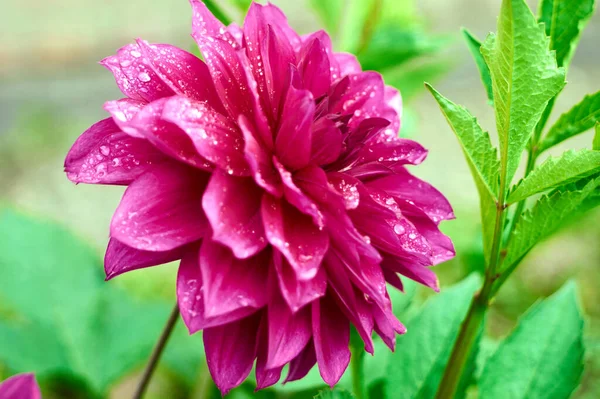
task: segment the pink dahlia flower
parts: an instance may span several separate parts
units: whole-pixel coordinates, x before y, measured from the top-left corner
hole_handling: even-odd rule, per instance
[[[41,399],[41,394],[34,375],[30,373],[14,375],[1,383],[0,384],[0,399]]]
[[[392,350],[396,334],[406,330],[393,314],[385,282],[402,290],[400,274],[438,290],[437,279],[429,267],[455,256],[451,241],[438,230],[438,222],[454,217],[448,201],[434,187],[410,174],[405,165],[417,165],[426,158],[426,150],[414,141],[398,138],[402,100],[397,90],[385,85],[379,73],[363,71],[353,55],[333,52],[330,39],[323,30],[303,37],[290,28],[283,13],[276,6],[252,4],[243,26],[221,24],[200,1],[193,0],[193,35],[206,62],[179,48],[139,40],[100,62],[112,72],[126,98],[104,104],[111,117],[94,124],[76,141],[64,164],[69,178],[74,182],[128,185],[111,224],[105,266],[108,279],[125,272],[181,259],[176,290],[182,317],[191,333],[202,330],[209,369],[218,387],[225,393],[248,377],[255,360],[257,385],[260,389],[278,382],[283,366],[290,364],[286,382],[302,378],[317,362],[324,381],[333,386],[348,366],[350,325],[354,325],[369,352],[373,352],[372,331],[377,332]]]

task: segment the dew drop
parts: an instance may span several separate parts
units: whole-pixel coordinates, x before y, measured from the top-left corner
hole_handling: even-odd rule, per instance
[[[138,75],[138,79],[143,82],[149,82],[151,79],[147,72],[142,72]]]

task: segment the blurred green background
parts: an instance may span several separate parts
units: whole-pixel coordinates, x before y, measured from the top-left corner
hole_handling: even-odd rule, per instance
[[[191,13],[187,1],[108,0],[100,2],[73,0],[4,0],[0,18],[0,204],[29,216],[5,216],[0,235],[6,241],[0,248],[8,251],[32,239],[27,230],[6,226],[21,226],[28,220],[56,221],[86,244],[72,243],[73,247],[91,248],[94,267],[101,271],[100,258],[107,242],[109,221],[124,189],[120,187],[73,185],[63,174],[63,160],[71,144],[91,123],[106,117],[101,104],[121,96],[111,74],[96,62],[137,37],[191,49],[193,42],[189,34]],[[384,3],[381,24],[415,32],[423,47],[416,58],[397,66],[383,65],[377,47],[364,44],[349,24],[328,27],[337,31],[336,48],[361,50],[363,63],[384,69],[387,82],[398,85],[405,98],[406,110],[401,134],[414,138],[431,150],[428,160],[413,171],[440,189],[453,204],[457,218],[442,227],[455,240],[457,259],[437,267],[443,289],[481,266],[477,194],[458,144],[433,100],[421,90],[423,80],[435,80],[437,89],[471,110],[487,130],[494,131],[493,109],[489,106],[475,66],[460,36],[459,27],[467,27],[480,39],[494,29],[501,0],[407,0]],[[600,211],[596,210],[537,247],[498,295],[488,319],[488,332],[491,337],[504,337],[521,314],[538,299],[550,295],[568,279],[576,279],[586,316],[586,370],[576,398],[600,398]],[[128,396],[153,342],[160,329],[174,295],[176,266],[171,265],[125,275],[108,283],[129,299],[132,311],[143,312],[144,306],[157,301],[157,316],[140,323],[159,324],[148,332],[149,344],[139,348],[141,361],[132,360],[131,372],[108,386],[112,398]],[[183,341],[186,347],[170,348],[173,367],[163,365],[148,397],[201,397],[207,383],[201,363],[202,349],[198,339],[186,340],[181,330],[181,338],[170,343],[174,346]],[[595,16],[586,29],[569,71],[569,83],[560,97],[549,123],[587,94],[600,90],[600,15]],[[23,261],[45,262],[44,250],[64,251],[65,261],[55,263],[56,270],[43,283],[68,288],[83,283],[81,259],[67,254],[71,249],[71,234],[52,226],[46,237],[66,236],[57,246],[22,246],[38,255],[24,254]],[[287,13],[293,27],[303,34],[324,27],[309,0],[272,0]],[[64,397],[76,397],[81,390],[66,376],[67,382],[45,389]],[[559,153],[566,148],[590,147],[591,136],[587,134],[574,138],[552,152]],[[17,289],[34,301],[39,294],[35,284],[25,284]],[[137,332],[127,326],[128,315],[122,315],[120,333],[134,340]],[[375,31],[371,39],[386,51],[385,33]],[[0,356],[14,344],[0,333]],[[223,7],[240,23],[242,14],[228,2]],[[0,292],[0,321],[11,319],[1,303],[6,292]],[[49,350],[39,338],[28,341],[40,351]],[[419,287],[415,300],[417,304],[431,293]],[[0,377],[13,373],[10,364],[4,364]],[[54,281],[71,273],[69,284]],[[185,379],[177,371],[187,369]],[[0,268],[0,281],[6,271]]]

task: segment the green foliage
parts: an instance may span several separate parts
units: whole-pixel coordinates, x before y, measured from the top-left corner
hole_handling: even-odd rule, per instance
[[[535,244],[561,227],[564,222],[600,184],[600,178],[580,181],[576,184],[567,185],[558,189],[537,201],[534,207],[521,215],[518,220],[513,234],[510,238],[506,251],[506,255],[501,273],[510,273],[519,261]]]
[[[466,313],[472,298],[480,283],[478,275],[472,275],[460,283],[431,298],[415,316],[406,323],[408,333],[398,339],[396,351],[390,358],[387,370],[387,379],[385,383],[386,398],[432,398],[436,391],[449,357],[452,344],[455,340],[462,321]],[[469,369],[474,369],[475,358],[473,355]]]
[[[490,34],[484,43],[481,50],[491,73],[493,85],[493,93],[496,115],[496,123],[500,141],[500,155],[505,177],[504,185],[508,186],[517,169],[523,152],[547,104],[565,85],[565,69],[558,68],[553,53],[549,51],[549,44],[543,28],[537,22],[524,0],[504,0],[498,22],[498,35]]]
[[[240,10],[240,11],[245,12],[247,11],[249,7],[252,2],[252,0],[230,0],[230,2]]]
[[[592,95],[585,96],[584,99],[570,110],[562,115],[550,129],[545,137],[538,146],[538,151],[541,152],[567,139],[591,129],[600,121],[600,91]]]
[[[577,151],[571,150],[566,152],[557,158],[551,157],[531,172],[528,176],[521,180],[514,190],[508,196],[508,203],[515,203],[535,194],[540,193],[561,186],[571,183],[596,173],[600,171],[600,151],[588,150],[585,149]]]
[[[475,61],[479,71],[481,78],[483,84],[486,91],[489,103],[493,105],[493,95],[492,80],[489,68],[486,63],[481,52],[482,43],[476,38],[466,29],[462,28],[462,33],[467,43],[469,49]]]
[[[514,330],[499,346],[495,353],[487,361],[480,380],[479,391],[481,399],[506,397],[534,399],[556,398],[569,398],[577,386],[583,369],[584,346],[583,341],[583,318],[577,302],[575,284],[571,282],[566,284],[563,288],[551,297],[536,305],[523,316]]]
[[[321,391],[313,398],[317,399],[353,399],[354,397],[352,394],[347,391],[340,389],[335,389],[333,390],[325,390]]]
[[[595,129],[595,133],[593,141],[592,148],[595,150],[600,150],[600,123],[597,123]]]
[[[344,7],[344,0],[330,0],[326,1],[318,0],[311,0],[310,4],[319,16],[329,34],[335,37],[338,33],[339,28],[343,13]]]
[[[550,37],[550,49],[556,51],[556,57],[558,66],[567,66],[569,63],[575,51],[581,32],[593,14],[594,6],[594,0],[541,0],[539,12],[539,21],[545,24],[546,35]]]
[[[0,341],[11,344],[0,346],[0,361],[12,372],[33,372],[46,379],[63,376],[82,381],[93,396],[104,396],[112,384],[137,367],[141,367],[149,355],[169,312],[170,304],[162,302],[141,302],[129,296],[112,284],[104,282],[101,264],[95,253],[64,229],[50,223],[38,222],[7,209],[0,209],[0,267],[2,274],[0,281],[0,297],[2,317],[0,321]],[[182,361],[193,370],[202,359],[202,347],[196,339],[181,340],[187,333],[180,328],[175,337],[188,353],[187,358],[179,358],[166,363],[176,366]],[[191,361],[193,355],[197,360]]]

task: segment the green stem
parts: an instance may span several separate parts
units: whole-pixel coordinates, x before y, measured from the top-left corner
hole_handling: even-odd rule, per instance
[[[152,353],[135,393],[132,399],[141,399],[143,396],[148,386],[161,355],[179,317],[179,309],[177,303],[173,309],[158,341]]]
[[[206,6],[213,15],[223,23],[223,24],[228,25],[232,22],[232,19],[228,17],[226,13],[216,4],[214,0],[203,0]]]
[[[364,348],[360,345],[351,345],[351,366],[352,382],[353,392],[356,399],[365,399],[366,397],[364,389],[364,373],[363,366],[364,352],[365,354]]]

